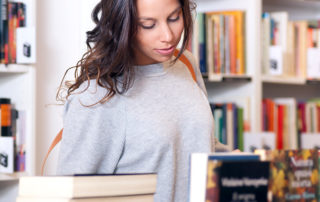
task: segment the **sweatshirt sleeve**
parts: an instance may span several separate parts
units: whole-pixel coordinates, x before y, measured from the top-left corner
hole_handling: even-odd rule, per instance
[[[100,100],[101,96],[106,94],[100,92],[104,90],[96,90],[92,92],[88,90],[82,93],[72,95],[65,105],[64,123],[64,127],[58,160],[57,174],[60,175],[85,174],[94,173],[101,173],[101,172],[110,174],[114,173],[124,148],[125,140],[125,126],[126,122],[125,113],[125,106],[122,100],[115,96],[107,102],[103,104],[97,104],[93,106],[83,106],[86,105],[91,105]]]

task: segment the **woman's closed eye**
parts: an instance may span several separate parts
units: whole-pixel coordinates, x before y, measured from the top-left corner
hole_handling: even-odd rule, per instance
[[[152,29],[155,25],[155,23],[151,24],[140,24],[140,26],[144,29]]]
[[[180,19],[180,15],[178,15],[174,18],[169,18],[168,21],[171,22],[175,22],[179,20]]]

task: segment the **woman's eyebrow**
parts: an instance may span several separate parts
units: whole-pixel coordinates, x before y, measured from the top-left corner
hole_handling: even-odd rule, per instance
[[[157,20],[151,17],[139,17],[139,20]],[[173,11],[168,15],[170,16],[172,15],[181,9],[181,6],[178,7]]]
[[[173,15],[174,14],[180,10],[181,8],[181,6],[177,7],[174,11],[169,14],[169,16]]]

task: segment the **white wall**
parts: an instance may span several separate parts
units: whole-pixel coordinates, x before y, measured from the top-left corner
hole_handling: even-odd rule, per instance
[[[99,0],[37,0],[37,44],[36,85],[36,103],[36,174],[40,174],[41,164],[51,142],[62,126],[62,106],[54,105],[57,103],[55,99],[56,93],[63,75],[67,68],[75,65],[86,49],[85,42],[85,31],[89,30],[93,25],[90,18],[92,9]],[[54,174],[56,169],[56,165],[58,150],[57,147],[50,156],[46,165],[46,170],[45,174]]]

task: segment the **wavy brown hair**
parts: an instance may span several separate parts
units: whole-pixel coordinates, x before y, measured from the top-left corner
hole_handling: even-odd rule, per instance
[[[82,83],[88,82],[87,87],[82,92],[88,89],[90,80],[95,78],[97,85],[107,89],[106,95],[96,103],[104,103],[116,94],[122,94],[128,90],[134,79],[134,72],[132,66],[134,65],[133,46],[138,27],[138,19],[136,5],[136,0],[101,0],[95,7],[92,13],[92,19],[95,24],[94,29],[87,32],[87,38],[86,42],[88,50],[74,67],[69,68],[65,73],[61,82],[57,95],[57,100],[64,101],[79,88]],[[182,53],[186,48],[192,32],[193,24],[191,11],[196,7],[192,0],[179,0],[180,4],[182,8],[184,24],[184,33],[182,46],[178,56],[175,61],[179,58]],[[66,81],[64,84],[64,80],[69,70],[75,68],[74,74],[75,82]],[[63,82],[67,91],[67,96],[62,96]]]

